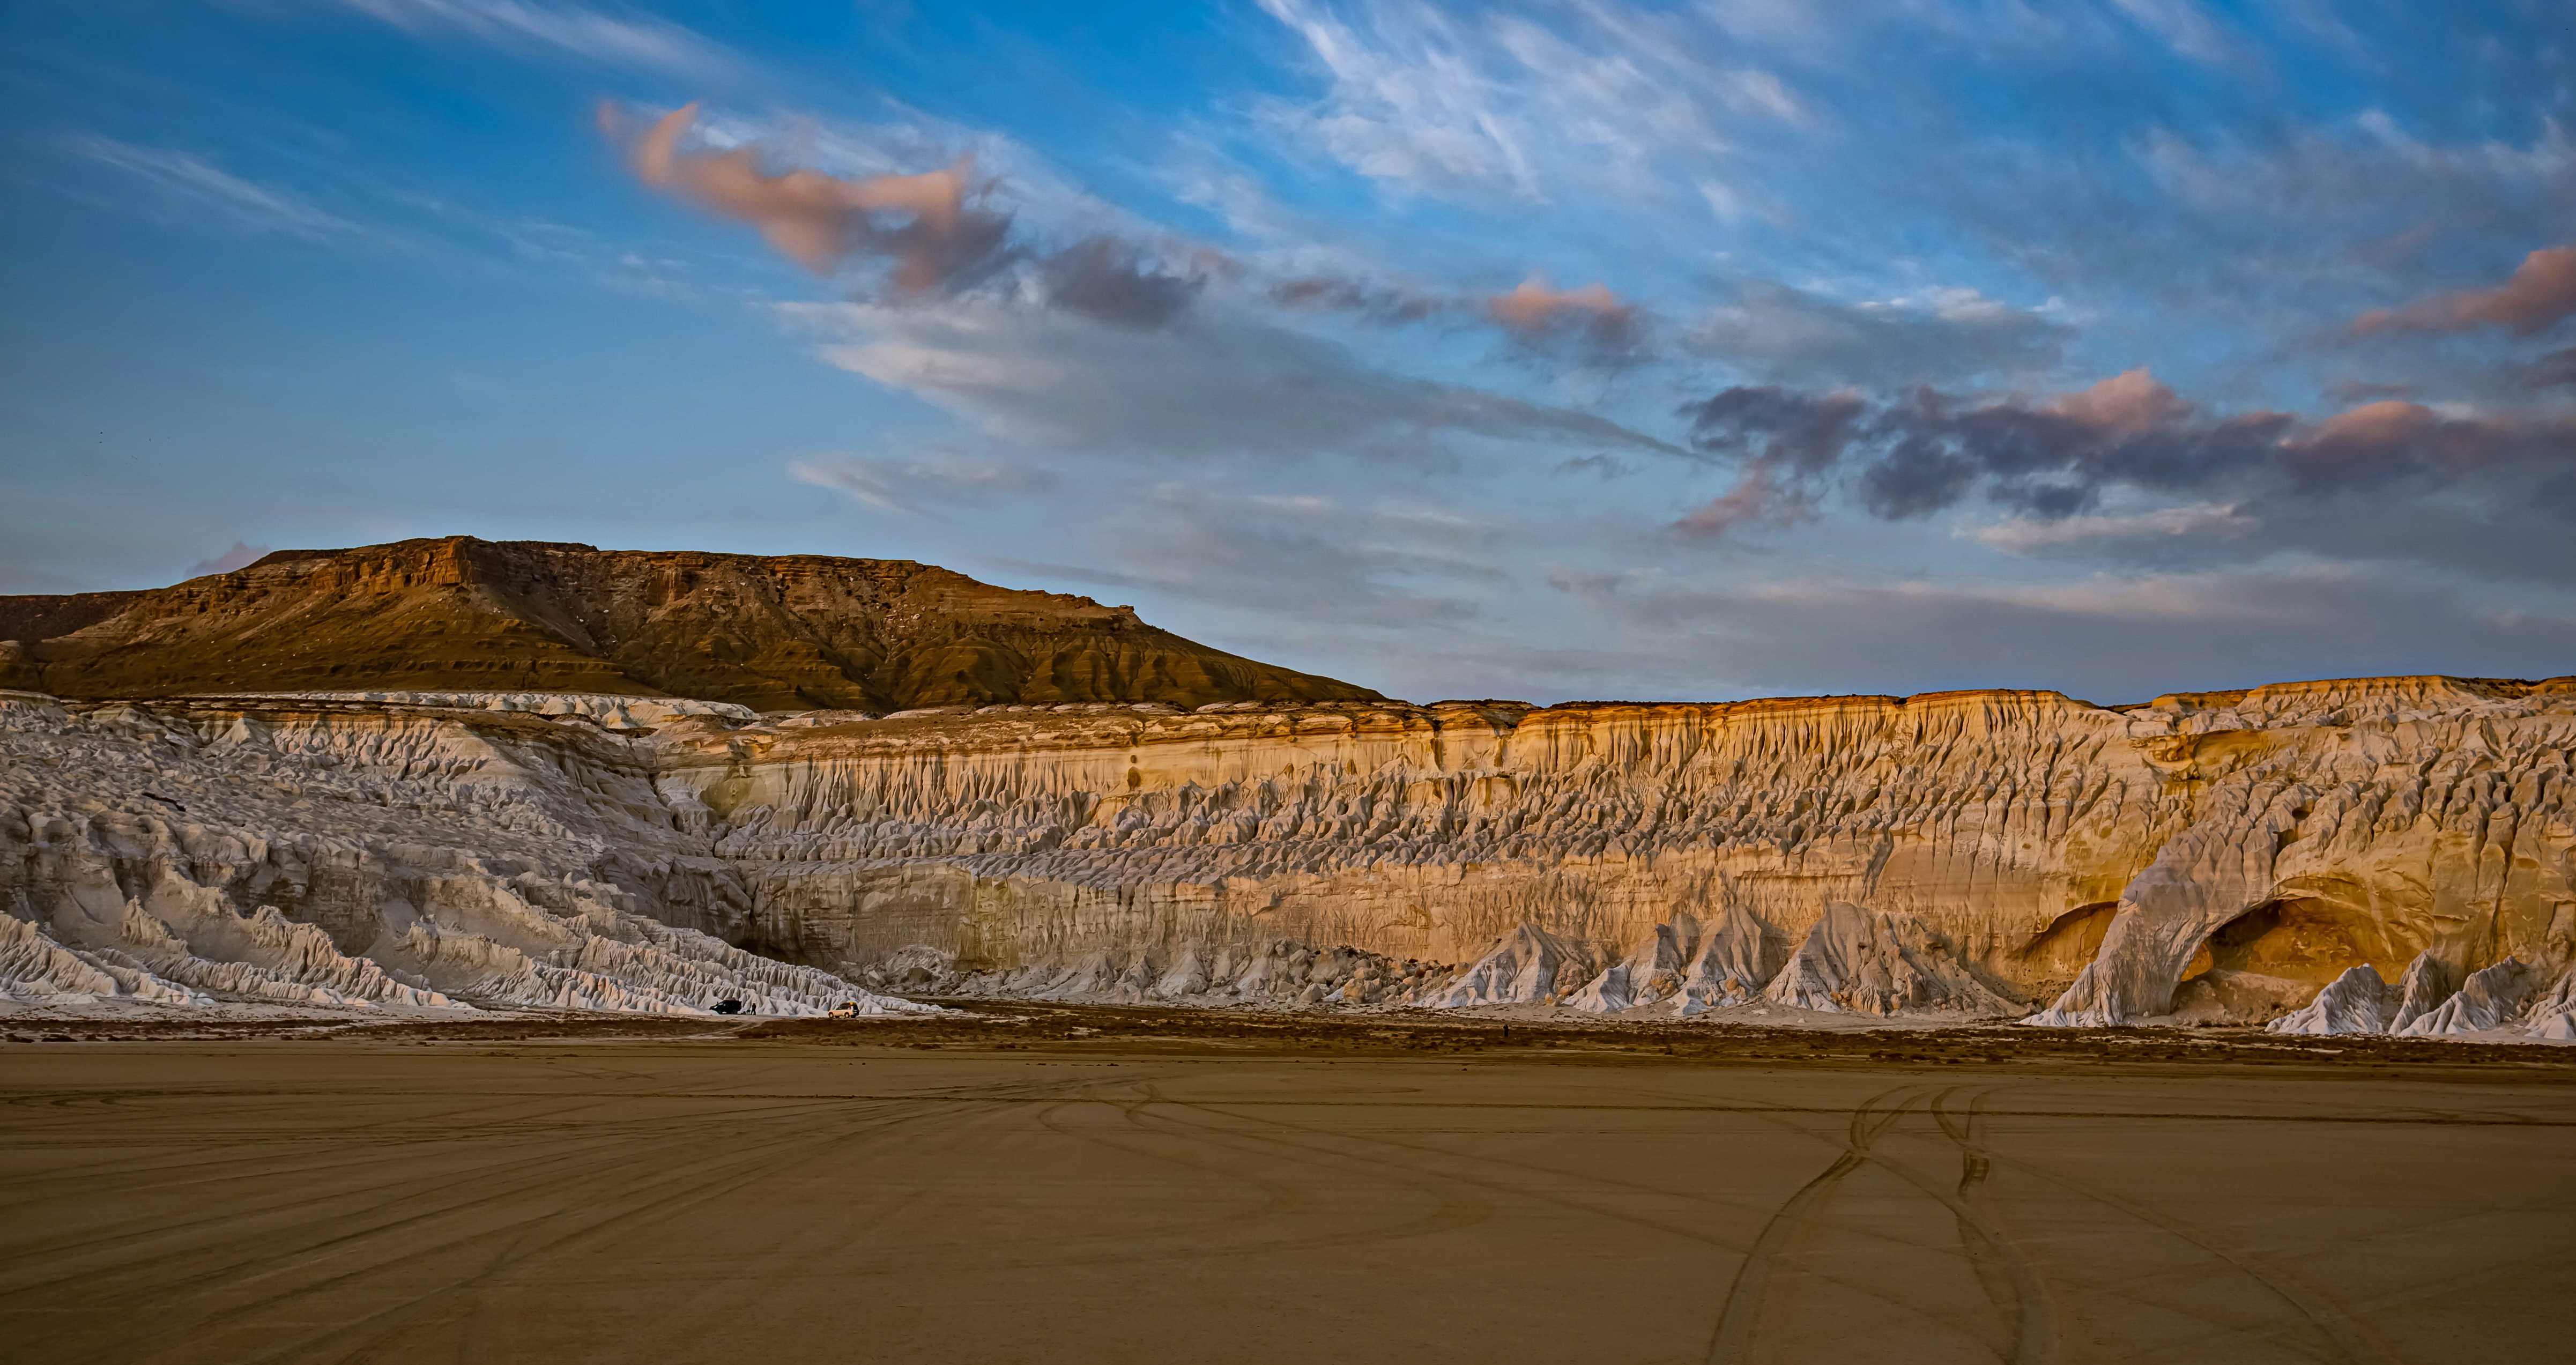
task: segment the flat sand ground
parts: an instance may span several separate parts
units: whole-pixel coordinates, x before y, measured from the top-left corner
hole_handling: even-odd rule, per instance
[[[35,1362],[1429,1362],[2550,1361],[2576,1353],[2576,1075],[2565,1063],[2400,1066],[2333,1056],[2295,1065],[1748,1058],[1404,1052],[1070,1039],[1015,1047],[889,1046],[828,1037],[376,1036],[7,1044],[0,1069],[0,1355]]]

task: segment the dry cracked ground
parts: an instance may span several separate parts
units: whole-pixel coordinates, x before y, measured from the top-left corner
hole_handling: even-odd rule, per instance
[[[2484,1362],[2562,1359],[2576,1316],[2576,1050],[2382,1039],[2289,1039],[2240,1030],[1776,1029],[1419,1015],[1331,1016],[976,1003],[973,1018],[748,1021],[534,1016],[466,1022],[8,1022],[0,1056],[0,1335],[15,1362],[797,1361]]]

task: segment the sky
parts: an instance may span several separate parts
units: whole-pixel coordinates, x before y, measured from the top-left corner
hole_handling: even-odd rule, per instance
[[[1218,647],[1411,697],[1672,700],[2043,687],[2106,703],[2303,678],[2415,673],[2534,678],[2576,672],[2576,30],[2564,0],[2000,0],[1087,3],[576,4],[566,0],[35,0],[0,8],[0,81],[20,131],[0,144],[0,594],[156,587],[264,554],[441,535],[925,560],[1002,585],[1086,594]]]

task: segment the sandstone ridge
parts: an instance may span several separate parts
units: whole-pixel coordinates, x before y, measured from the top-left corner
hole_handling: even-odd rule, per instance
[[[839,707],[881,712],[954,703],[1156,701],[1192,706],[1218,701],[1372,699],[1373,691],[1223,653],[1145,624],[1130,610],[1072,596],[997,588],[945,569],[906,561],[596,550],[588,545],[446,537],[343,550],[276,552],[243,569],[152,591],[0,598],[0,686],[95,698],[328,691],[515,691],[685,697],[771,711]]]
[[[1383,702],[1023,703],[752,717],[722,705],[636,707],[505,692],[70,704],[28,695],[0,709],[0,904],[35,933],[0,964],[62,950],[143,991],[218,991],[207,969],[174,966],[140,913],[208,962],[237,960],[347,993],[366,968],[252,944],[308,925],[400,987],[495,1002],[544,994],[552,967],[664,992],[678,967],[628,964],[607,946],[820,974],[777,999],[816,1002],[845,980],[881,990],[1274,1005],[1541,1006],[1701,1016],[2023,1017],[2050,1024],[2279,1021],[2276,1028],[2553,1037],[2568,1033],[2576,942],[2576,683],[2409,677],[2289,684],[2110,708],[2027,690],[1678,705]],[[497,965],[432,972],[434,939]]]

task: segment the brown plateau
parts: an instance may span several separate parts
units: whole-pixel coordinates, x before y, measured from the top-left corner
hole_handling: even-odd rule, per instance
[[[1085,597],[1006,589],[913,561],[683,552],[601,551],[588,545],[449,537],[341,550],[276,552],[243,569],[151,591],[0,598],[0,687],[97,698],[320,690],[527,690],[694,697],[770,710],[833,708],[891,710],[955,704],[1372,700],[1372,690],[1227,654],[1140,622],[1130,607],[1105,607]]]

